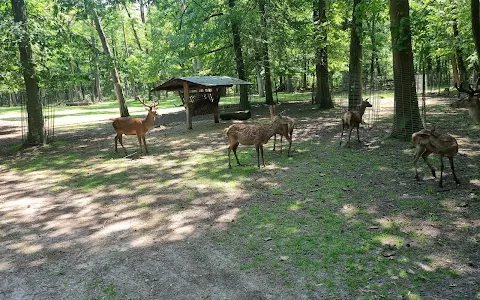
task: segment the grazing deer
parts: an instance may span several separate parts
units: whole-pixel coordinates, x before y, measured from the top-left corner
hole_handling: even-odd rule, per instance
[[[257,156],[257,165],[260,169],[260,155],[261,153],[262,163],[265,168],[265,164],[263,154],[263,144],[266,144],[282,124],[279,117],[277,115],[271,124],[267,125],[239,124],[234,124],[225,129],[224,128],[224,133],[228,138],[229,147],[228,148],[228,152],[229,168],[231,168],[231,151],[233,150],[237,163],[241,166],[236,151],[239,144],[246,145],[255,145]]]
[[[357,138],[359,143],[360,143],[359,134],[359,125],[363,122],[362,118],[367,107],[372,107],[372,104],[368,103],[368,97],[366,100],[362,100],[358,110],[354,111],[348,111],[344,113],[341,120],[342,122],[342,132],[341,136],[340,145],[342,144],[342,140],[345,128],[350,129],[349,134],[347,146],[351,143],[350,142],[351,133],[354,127],[357,131]]]
[[[451,108],[468,108],[470,117],[476,121],[476,122],[480,122],[480,90],[474,90],[471,84],[469,84],[469,90],[463,88],[463,82],[459,88],[455,82],[455,87],[459,92],[463,92],[468,94],[468,96],[458,100],[451,104]]]
[[[116,132],[115,141],[115,152],[117,152],[117,141],[119,141],[126,154],[127,152],[122,141],[123,134],[128,135],[137,135],[138,140],[140,148],[140,152],[142,152],[142,140],[145,148],[146,154],[148,151],[145,139],[145,134],[153,127],[155,118],[160,116],[157,112],[157,104],[153,103],[150,105],[146,105],[144,101],[139,97],[141,96],[136,96],[136,100],[140,101],[144,105],[148,111],[147,115],[144,119],[138,118],[121,117],[114,119],[112,124]]]
[[[450,135],[433,130],[425,129],[412,134],[412,140],[416,146],[416,150],[414,158],[415,174],[415,179],[419,180],[417,165],[418,160],[421,156],[431,170],[433,177],[437,177],[434,169],[428,160],[428,156],[432,153],[435,153],[439,155],[441,166],[441,170],[439,186],[443,188],[443,173],[444,167],[443,158],[444,156],[448,157],[452,171],[453,176],[456,183],[460,185],[460,181],[457,179],[454,168],[453,158],[458,152],[458,145],[456,139]]]
[[[276,141],[276,135],[280,133],[280,152],[282,152],[283,141],[283,137],[284,137],[288,140],[289,144],[288,153],[287,155],[290,156],[290,152],[292,143],[293,130],[295,125],[295,121],[293,118],[286,116],[283,115],[282,111],[278,116],[280,119],[281,125],[275,133],[274,138],[274,142],[273,151],[275,151]]]

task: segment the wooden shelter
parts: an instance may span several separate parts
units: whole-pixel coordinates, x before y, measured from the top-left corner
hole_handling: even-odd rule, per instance
[[[221,89],[235,85],[247,85],[252,84],[241,79],[224,76],[197,76],[195,77],[183,77],[173,78],[166,82],[152,89],[151,91],[158,91],[162,90],[171,91],[178,91],[186,111],[186,116],[188,129],[192,129],[192,116],[208,114],[213,113],[215,123],[219,123],[219,102],[221,94]]]

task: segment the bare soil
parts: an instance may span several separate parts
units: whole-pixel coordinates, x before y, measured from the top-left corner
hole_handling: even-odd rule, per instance
[[[184,110],[176,108],[164,111],[147,137],[150,154],[126,156],[113,154],[113,131],[107,115],[56,119],[56,138],[66,144],[50,148],[31,148],[20,151],[13,151],[11,146],[20,142],[21,132],[19,120],[0,120],[0,278],[0,299],[322,299],[325,295],[308,293],[302,289],[284,286],[268,273],[260,270],[241,270],[241,260],[235,254],[234,245],[218,243],[218,235],[227,234],[229,226],[250,203],[262,201],[262,185],[255,181],[277,173],[270,143],[265,152],[267,167],[253,177],[250,183],[241,185],[229,184],[227,178],[224,186],[209,186],[208,180],[200,179],[202,165],[194,161],[197,154],[211,153],[216,156],[221,148],[218,164],[227,170],[226,141],[221,130],[231,124],[228,120],[214,125],[213,116],[194,117],[193,130],[186,130]],[[295,143],[303,141],[338,143],[340,133],[338,124],[339,110],[320,111],[308,103],[282,104],[279,110],[286,109],[288,115],[297,119],[298,125],[294,135]],[[466,163],[460,163],[457,170],[464,185],[456,190],[449,175],[444,179],[449,195],[458,202],[466,202],[466,206],[452,207],[460,216],[458,226],[468,226],[471,230],[464,234],[480,240],[480,224],[478,195],[480,182],[466,179],[471,169]],[[468,269],[469,279],[457,284],[454,291],[447,285],[431,298],[452,299],[458,295],[474,299],[479,282],[480,250],[455,245],[468,259],[453,262],[446,259],[445,264],[457,263]],[[83,158],[83,162],[72,160],[76,168],[69,168],[67,164],[23,170],[8,167],[18,161],[32,159],[51,152],[67,153]],[[480,131],[468,133],[455,130],[455,124],[440,124],[458,138],[461,150],[459,159],[465,158],[478,169],[480,142]],[[377,147],[388,133],[391,123],[386,122],[361,133],[366,145],[353,147],[352,151]],[[117,178],[114,184],[85,190],[74,186],[84,179],[93,182],[100,174]],[[260,106],[252,108],[253,122],[267,122],[268,108]],[[419,186],[414,180],[405,180],[407,186],[401,186],[399,193],[406,193]],[[385,99],[380,116],[391,116],[393,104]],[[137,147],[136,137],[124,138],[125,147],[131,152]],[[427,224],[410,224],[410,226],[423,226],[428,235],[435,235],[437,229]],[[446,105],[449,98],[431,98],[428,105]],[[397,149],[387,148],[384,153],[386,160],[394,159]],[[388,215],[394,207],[385,205],[378,215]],[[456,234],[456,228],[442,228],[443,235]],[[425,185],[435,186],[436,182],[425,173]],[[294,144],[294,158],[306,154]],[[76,129],[83,124],[96,125],[87,129]],[[409,168],[401,174],[413,179]],[[465,110],[451,113],[466,116]]]

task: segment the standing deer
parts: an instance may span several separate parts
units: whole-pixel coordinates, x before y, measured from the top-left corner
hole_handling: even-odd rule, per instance
[[[231,151],[233,150],[237,163],[241,166],[236,151],[239,144],[246,145],[255,145],[257,156],[257,165],[260,169],[260,155],[261,153],[262,163],[265,168],[265,164],[263,154],[263,144],[266,144],[279,128],[282,124],[279,117],[276,116],[271,124],[267,125],[239,124],[234,124],[223,130],[228,139],[229,146],[228,151],[229,168],[231,168]]]
[[[342,121],[342,132],[341,136],[340,145],[342,144],[342,140],[345,128],[350,129],[349,134],[347,146],[351,143],[350,142],[351,133],[354,127],[357,131],[357,138],[359,143],[360,143],[359,134],[359,126],[362,122],[362,118],[367,107],[372,107],[372,106],[368,101],[368,97],[366,100],[362,100],[362,101],[357,111],[347,111],[347,112],[343,114],[341,121]]]
[[[470,117],[475,121],[480,123],[480,90],[474,90],[471,84],[469,84],[469,90],[463,88],[463,82],[459,88],[455,82],[455,88],[460,92],[468,93],[468,97],[463,98],[458,100],[451,104],[451,108],[468,108]]]
[[[417,163],[419,158],[422,157],[425,162],[431,170],[433,177],[437,177],[434,169],[428,160],[428,156],[432,153],[435,153],[439,155],[441,166],[441,172],[439,186],[443,188],[443,173],[444,167],[443,158],[444,156],[448,157],[452,171],[453,176],[456,183],[460,185],[460,181],[457,179],[454,168],[453,158],[458,152],[458,145],[456,139],[450,135],[433,130],[425,129],[412,134],[412,139],[416,147],[416,150],[414,158],[415,174],[415,179],[419,181],[419,176],[417,168]]]
[[[290,152],[292,143],[293,130],[295,125],[295,121],[292,117],[284,116],[282,111],[278,116],[280,119],[281,125],[275,133],[274,138],[274,142],[273,151],[275,151],[276,141],[276,135],[280,133],[280,152],[282,152],[283,141],[283,137],[285,137],[288,141],[289,143],[288,154],[286,155],[290,156]]]
[[[112,124],[116,132],[115,141],[115,152],[117,152],[117,141],[119,141],[126,154],[127,152],[122,141],[123,134],[128,135],[137,135],[138,140],[140,148],[140,152],[142,152],[142,140],[145,148],[146,154],[148,151],[145,139],[145,134],[153,127],[155,119],[160,116],[157,112],[157,104],[153,103],[150,105],[146,105],[144,101],[139,97],[141,96],[136,96],[136,100],[140,101],[144,105],[148,111],[147,115],[144,119],[138,118],[121,117],[114,119]]]

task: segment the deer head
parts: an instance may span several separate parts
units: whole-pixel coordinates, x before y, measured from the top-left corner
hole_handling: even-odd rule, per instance
[[[135,99],[142,103],[144,106],[147,111],[148,109],[148,116],[146,117],[153,117],[154,119],[160,116],[160,115],[157,110],[158,108],[158,102],[157,104],[154,100],[150,105],[145,104],[144,100],[138,95],[137,95]]]
[[[480,89],[475,90],[471,84],[468,85],[468,89],[465,89],[462,81],[460,87],[455,83],[456,89],[460,92],[466,93],[468,97],[464,97],[456,101],[450,105],[453,108],[469,108],[469,113],[472,118],[478,122],[480,122]]]

